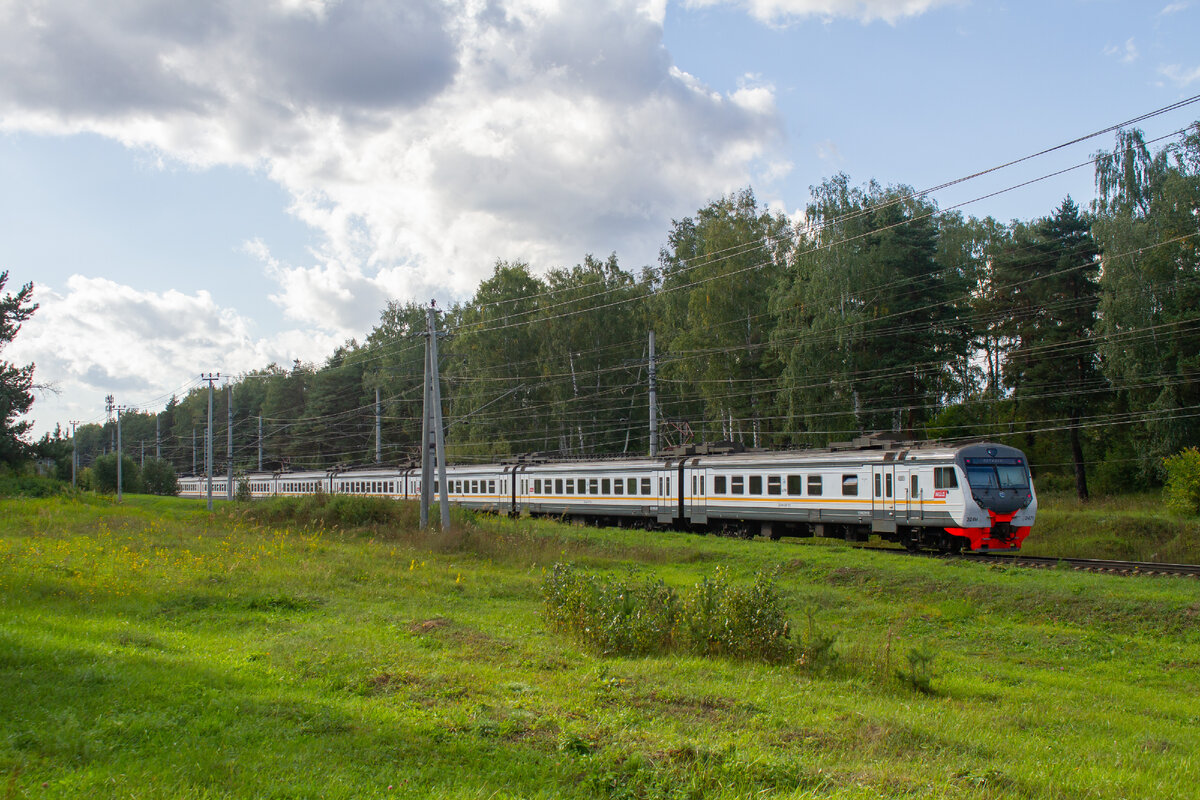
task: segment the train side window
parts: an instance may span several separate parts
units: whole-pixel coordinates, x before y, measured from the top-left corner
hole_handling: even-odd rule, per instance
[[[560,495],[564,493],[563,480],[561,479],[554,479],[554,494]],[[547,493],[549,493],[550,482],[551,481],[547,480],[546,485]]]
[[[540,478],[538,479],[534,479],[533,486],[533,493],[541,495],[542,491],[542,482]]]
[[[812,496],[818,496],[822,495],[822,475],[809,475],[807,478],[807,482],[808,494]]]
[[[787,494],[794,496],[799,496],[803,494],[803,476],[799,475],[787,475]]]
[[[658,493],[660,496],[664,494],[663,478],[659,477],[658,480]]]
[[[565,482],[565,494],[570,495],[574,495],[574,479],[568,478]]]
[[[958,488],[958,484],[956,474],[953,467],[939,467],[934,470],[935,489],[947,489]]]
[[[714,476],[714,494],[719,494],[723,495],[727,493],[727,480],[726,476]]]
[[[885,497],[890,499],[893,495],[893,477],[890,473],[885,476]]]
[[[881,497],[881,476],[878,472],[874,476],[874,496],[877,498]]]
[[[858,479],[857,475],[842,475],[842,496],[858,496]]]
[[[651,495],[652,488],[651,481],[650,477],[646,477],[641,479],[641,494],[647,497]]]
[[[624,480],[619,478],[618,478],[613,481],[613,495],[623,495],[624,485]]]
[[[496,494],[496,483],[493,479],[488,482],[488,492],[492,494]]]
[[[763,483],[762,476],[749,476],[749,493],[753,495],[759,495],[763,494]]]
[[[782,482],[780,476],[768,476],[767,481],[767,491],[768,495],[782,495]]]
[[[731,483],[731,494],[738,495],[744,494],[744,477],[739,475],[740,476],[731,476],[730,485]]]
[[[693,496],[695,496],[697,492],[697,476],[693,474],[691,482],[691,491]]]
[[[433,486],[433,491],[434,495],[440,495],[440,484],[439,480],[435,479]]]
[[[918,476],[914,474],[911,477],[910,484],[911,482],[911,497],[915,498],[919,497],[919,489]]]
[[[593,495],[599,494],[599,483],[598,479],[589,479],[589,493]]]
[[[705,493],[705,480],[704,476],[700,476],[699,483],[699,492],[701,497],[703,497]]]
[[[606,478],[602,479],[601,490],[601,494],[608,495],[612,493],[611,483],[611,479]]]

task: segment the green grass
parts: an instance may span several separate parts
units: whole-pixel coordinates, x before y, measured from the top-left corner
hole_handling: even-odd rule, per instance
[[[332,526],[311,508],[293,515],[228,506],[209,516],[203,502],[129,496],[123,504],[88,496],[0,501],[0,798],[13,797],[412,797],[772,797],[1107,798],[1200,796],[1200,626],[1200,584],[1189,578],[1132,578],[980,566],[794,542],[742,541],[678,534],[593,529],[457,515],[455,533],[422,535],[401,522],[370,518],[363,527]],[[758,573],[773,573],[798,635],[812,619],[823,633],[836,635],[837,666],[819,677],[800,667],[684,655],[637,658],[601,658],[549,629],[541,611],[545,574],[558,561],[599,576],[640,575],[685,590],[724,566],[731,582],[748,585]],[[897,678],[914,647],[935,654],[931,694]]]
[[[1039,497],[1037,522],[1022,551],[1030,555],[1148,561],[1168,563],[1200,563],[1200,518],[1181,516],[1166,508],[1161,492],[1098,498],[1081,503],[1073,494],[1059,493]]]

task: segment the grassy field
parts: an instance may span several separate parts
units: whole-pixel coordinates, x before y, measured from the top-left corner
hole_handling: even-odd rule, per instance
[[[1182,578],[1134,578],[1000,568],[852,550],[838,543],[742,541],[679,534],[587,529],[521,520],[456,518],[455,533],[422,535],[410,530],[411,508],[396,516],[361,514],[362,527],[295,524],[286,510],[204,513],[203,502],[127,497],[124,505],[88,496],[0,502],[0,797],[255,798],[763,797],[1122,798],[1200,796],[1200,582]],[[696,656],[613,658],[590,653],[547,626],[541,603],[546,571],[561,561],[596,575],[656,577],[683,591],[724,566],[735,583],[773,572],[799,638],[813,626],[836,639],[837,662],[828,672]],[[913,649],[933,655],[932,693],[900,679]]]

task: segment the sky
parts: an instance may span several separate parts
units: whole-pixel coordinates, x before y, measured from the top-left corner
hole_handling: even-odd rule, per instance
[[[767,207],[800,220],[812,186],[835,174],[926,190],[1045,150],[1200,94],[1200,0],[404,0],[110,0],[0,0],[0,270],[8,270],[8,293],[32,280],[39,309],[0,359],[36,365],[35,436],[69,420],[104,421],[104,397],[152,412],[212,371],[228,375],[296,359],[319,363],[340,343],[369,333],[389,300],[450,303],[469,297],[498,259],[528,262],[536,273],[614,252],[627,270],[655,263],[672,224],[724,195],[750,186]],[[1095,196],[1089,157],[1113,144],[1107,133],[930,194],[939,207],[1005,220],[1048,216],[1067,194],[1084,206]],[[1200,102],[1139,123],[1149,139],[1169,134],[1200,118]]]

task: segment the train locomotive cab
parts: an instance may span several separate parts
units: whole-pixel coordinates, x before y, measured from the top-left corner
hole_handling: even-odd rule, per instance
[[[1026,459],[1021,451],[1011,447],[995,444],[982,444],[964,447],[956,454],[955,464],[963,489],[963,512],[960,527],[946,527],[947,534],[967,540],[970,550],[1017,550],[1030,532],[1036,512],[1036,498]]]

